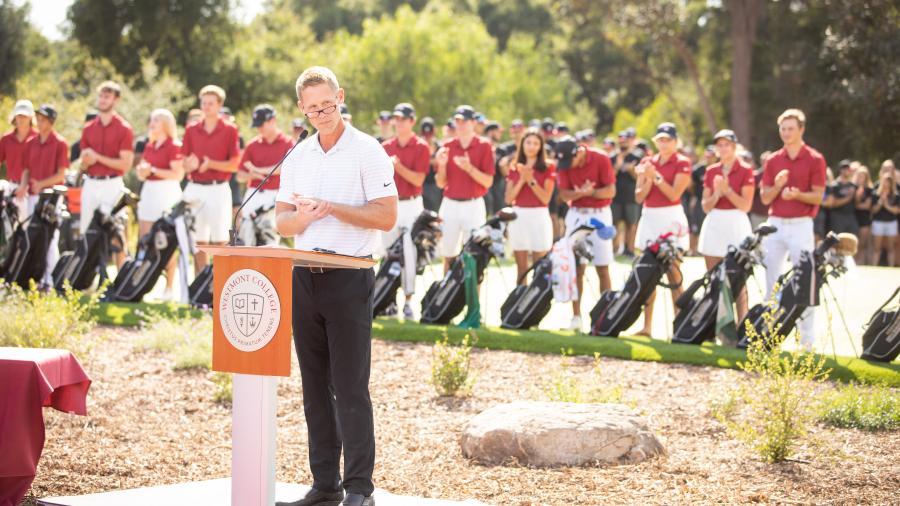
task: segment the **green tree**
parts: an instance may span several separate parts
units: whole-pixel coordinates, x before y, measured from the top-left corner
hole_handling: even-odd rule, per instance
[[[14,87],[14,81],[25,68],[25,40],[31,28],[26,20],[29,9],[28,3],[18,7],[10,0],[0,0],[0,93],[4,94],[11,93]]]

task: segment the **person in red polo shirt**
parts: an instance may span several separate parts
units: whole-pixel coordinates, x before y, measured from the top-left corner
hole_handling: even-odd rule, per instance
[[[658,125],[653,140],[659,153],[644,158],[635,169],[637,175],[635,201],[643,205],[637,229],[635,247],[643,249],[663,235],[670,234],[676,245],[683,250],[689,249],[689,225],[680,199],[691,182],[692,165],[690,159],[677,151],[678,145],[677,129],[673,123],[665,122]],[[644,328],[637,334],[652,336],[652,319],[656,291],[654,290],[646,303],[644,315]],[[677,261],[667,274],[668,282],[678,288],[672,289],[673,302],[682,294],[681,275]]]
[[[385,251],[399,237],[402,229],[406,229],[408,233],[416,219],[424,210],[423,197],[423,186],[430,169],[431,149],[426,141],[415,134],[414,129],[416,118],[415,108],[410,103],[400,103],[395,106],[392,115],[393,126],[396,135],[381,144],[392,161],[394,169],[394,180],[398,193],[398,216],[397,221],[391,231],[382,233],[382,244]],[[411,320],[414,316],[410,302],[413,292],[413,282],[404,282],[406,299],[403,309],[404,318]]]
[[[208,85],[200,89],[199,98],[203,119],[187,126],[182,143],[183,164],[189,182],[185,188],[183,198],[192,205],[194,213],[194,236],[198,245],[223,244],[228,241],[232,210],[232,196],[229,182],[231,175],[237,171],[240,160],[239,132],[236,126],[219,116],[225,100],[225,92],[220,86]],[[194,258],[196,273],[208,264],[207,254],[197,251]]]
[[[63,182],[66,169],[69,165],[68,144],[66,140],[54,130],[54,124],[57,117],[57,112],[52,106],[45,104],[36,110],[38,133],[26,145],[24,156],[24,167],[27,180],[23,179],[22,184],[28,186],[29,191],[28,204],[29,210],[33,210],[41,191]],[[59,229],[54,231],[47,253],[47,265],[40,284],[44,287],[52,286],[52,272],[59,258]]]
[[[616,176],[609,157],[604,152],[578,144],[574,138],[568,135],[558,139],[554,147],[558,169],[559,197],[569,206],[565,216],[566,233],[570,233],[583,224],[590,224],[592,220],[596,220],[608,226],[613,226],[612,214],[610,205],[616,193]],[[601,292],[611,289],[609,266],[614,259],[612,240],[594,237],[592,241],[593,249],[592,264],[595,266],[600,283]],[[578,332],[582,332],[581,307],[583,288],[583,278],[585,267],[579,263],[576,267],[576,280],[579,296],[579,300],[573,300],[573,318],[570,328]]]
[[[119,199],[124,188],[123,175],[132,167],[134,154],[134,137],[131,125],[116,112],[115,108],[121,96],[121,88],[116,82],[106,81],[98,87],[96,105],[99,115],[84,126],[80,143],[81,153],[81,165],[85,178],[82,190],[80,222],[80,228],[82,235],[87,229],[97,208],[109,212]],[[117,266],[121,267],[126,258],[125,250],[114,252]]]
[[[30,213],[28,206],[28,186],[22,184],[23,172],[24,152],[27,142],[37,135],[37,131],[33,127],[35,114],[33,104],[28,100],[20,100],[15,103],[10,119],[13,129],[0,137],[0,164],[6,164],[6,178],[12,185],[16,198],[18,208],[19,220],[24,221]]]
[[[705,256],[706,269],[710,269],[723,258],[731,247],[737,247],[752,231],[748,213],[752,205],[755,188],[755,179],[752,167],[737,156],[738,142],[736,135],[732,130],[726,129],[718,132],[714,137],[714,145],[719,161],[707,167],[704,174],[701,204],[706,215],[699,234],[698,251]],[[737,318],[739,322],[747,312],[747,294],[746,287],[742,287],[740,293],[736,294]]]
[[[798,109],[788,109],[778,117],[779,132],[784,146],[770,156],[765,165],[761,185],[761,202],[770,206],[768,222],[777,228],[776,232],[766,237],[763,243],[764,253],[763,262],[766,268],[767,293],[766,298],[770,297],[778,277],[784,269],[785,260],[789,258],[792,263],[798,261],[802,251],[812,251],[815,246],[813,220],[823,200],[826,184],[826,161],[821,154],[803,142],[806,121],[805,114]],[[803,314],[798,324],[802,345],[810,351],[814,343],[814,307],[809,307]]]
[[[484,196],[492,185],[495,169],[493,148],[489,141],[479,137],[475,134],[476,112],[470,105],[460,105],[454,113],[455,136],[439,150],[436,156],[436,183],[443,191],[443,198],[439,213],[443,221],[443,234],[438,247],[440,253],[444,258],[444,270],[447,271],[454,257],[460,253],[461,245],[468,240],[472,230],[483,224],[486,217],[486,210]]]
[[[253,110],[251,127],[257,129],[258,135],[248,143],[242,154],[237,175],[238,182],[247,184],[242,213],[242,219],[250,219],[255,212],[264,207],[272,208],[272,212],[265,213],[263,219],[275,230],[274,212],[275,200],[280,184],[280,167],[252,197],[252,201],[248,201],[252,192],[256,189],[273,168],[293,146],[294,140],[278,128],[275,109],[270,104],[261,104]],[[249,233],[246,238],[242,235],[246,245],[263,245],[249,242]]]
[[[139,235],[142,237],[151,231],[152,225],[181,200],[182,194],[180,183],[184,176],[180,143],[177,137],[176,122],[173,113],[166,109],[156,109],[151,113],[148,128],[147,141],[136,169],[137,176],[143,182],[137,209],[137,215],[139,222]],[[173,290],[176,260],[174,254],[166,267],[166,282],[163,300],[173,300]]]

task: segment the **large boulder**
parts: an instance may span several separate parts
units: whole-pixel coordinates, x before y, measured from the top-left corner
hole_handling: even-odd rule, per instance
[[[545,467],[552,466],[575,466],[592,463],[615,464],[628,464],[640,462],[655,455],[665,454],[664,447],[639,416],[626,406],[615,404],[588,404],[520,401],[492,407],[475,416],[465,427],[461,440],[462,451],[465,456],[486,464],[500,464],[515,460],[521,464]]]

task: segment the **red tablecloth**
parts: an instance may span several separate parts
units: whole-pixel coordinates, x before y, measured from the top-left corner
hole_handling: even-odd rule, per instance
[[[29,488],[36,474],[37,465],[44,445],[45,431],[42,407],[49,406],[64,412],[86,415],[86,397],[91,381],[75,357],[69,351],[53,349],[10,348],[0,347],[0,506],[17,506]]]

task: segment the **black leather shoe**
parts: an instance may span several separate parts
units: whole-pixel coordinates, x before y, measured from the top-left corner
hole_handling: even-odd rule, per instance
[[[375,502],[372,496],[367,497],[360,494],[351,493],[346,496],[340,506],[375,506]]]
[[[276,502],[276,506],[340,506],[341,502],[344,497],[343,491],[329,492],[322,491],[312,488],[307,493],[303,498],[293,502]]]

